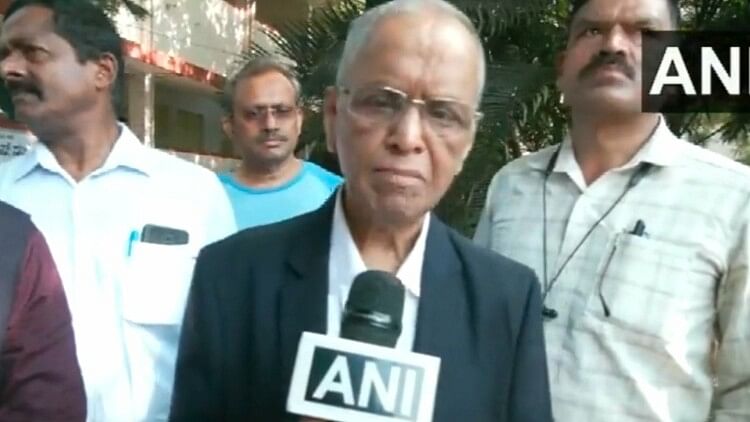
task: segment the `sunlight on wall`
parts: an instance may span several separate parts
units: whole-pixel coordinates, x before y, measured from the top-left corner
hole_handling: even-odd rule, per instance
[[[153,49],[179,58],[192,64],[225,76],[230,66],[236,62],[241,52],[248,47],[251,27],[252,13],[251,9],[237,9],[220,0],[141,0],[140,4],[150,12],[151,16],[139,21],[123,9],[114,18],[123,38],[138,43],[145,50]]]

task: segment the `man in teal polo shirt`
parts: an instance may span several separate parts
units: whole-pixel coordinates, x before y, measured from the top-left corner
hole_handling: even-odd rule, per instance
[[[224,131],[233,142],[242,157],[241,165],[232,172],[222,173],[219,177],[227,192],[233,206],[237,225],[240,229],[277,222],[317,209],[336,189],[343,179],[313,163],[298,159],[294,154],[303,121],[303,113],[299,105],[300,85],[293,73],[286,65],[269,58],[255,59],[245,65],[228,84],[224,92],[223,103],[226,114],[222,122]]]

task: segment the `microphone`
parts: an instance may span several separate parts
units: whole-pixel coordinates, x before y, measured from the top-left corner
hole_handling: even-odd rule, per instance
[[[395,347],[402,330],[402,319],[405,295],[405,288],[398,278],[387,272],[371,270],[359,274],[354,280],[349,293],[343,314],[341,325],[340,337],[357,341],[388,347]]]
[[[287,401],[287,412],[330,421],[427,421],[432,418],[440,361],[437,357],[393,349],[401,333],[405,291],[403,284],[390,273],[372,270],[361,273],[353,281],[342,315],[340,338],[308,332],[303,332],[298,348]]]

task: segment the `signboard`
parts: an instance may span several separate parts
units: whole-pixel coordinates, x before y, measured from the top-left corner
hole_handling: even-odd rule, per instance
[[[23,125],[17,122],[11,120],[4,115],[0,115],[0,162],[6,161],[12,158],[23,154],[28,151],[36,140],[36,137]]]

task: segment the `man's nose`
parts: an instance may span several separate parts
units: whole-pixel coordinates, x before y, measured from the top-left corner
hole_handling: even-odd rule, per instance
[[[389,137],[388,142],[389,147],[398,150],[399,152],[406,153],[412,152],[419,153],[425,149],[424,140],[425,133],[423,127],[423,118],[419,107],[411,107],[407,106],[407,109],[402,112],[397,121],[393,123],[395,125]]]
[[[617,54],[625,54],[628,49],[630,39],[624,29],[619,26],[614,26],[603,36],[602,53]]]
[[[23,59],[22,55],[12,52],[0,59],[0,77],[6,81],[10,81],[24,78],[27,72],[25,60]]]
[[[275,114],[274,110],[269,108],[264,111],[261,118],[261,124],[263,129],[267,131],[275,131],[278,127],[278,121]]]

